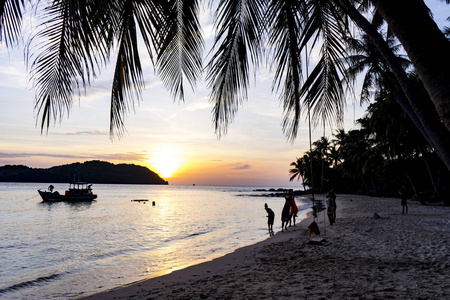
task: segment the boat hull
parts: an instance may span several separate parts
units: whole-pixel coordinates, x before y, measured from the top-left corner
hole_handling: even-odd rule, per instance
[[[98,196],[94,194],[81,196],[70,196],[62,195],[56,192],[50,192],[38,190],[39,193],[41,197],[44,202],[57,202],[61,201],[78,202],[94,201]]]

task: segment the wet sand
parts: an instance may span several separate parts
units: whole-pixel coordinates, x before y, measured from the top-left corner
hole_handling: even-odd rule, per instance
[[[308,243],[307,226],[312,222],[312,216],[286,232],[280,231],[265,241],[239,249],[225,256],[164,275],[93,295],[81,299],[304,299],[450,299],[450,207],[424,206],[415,202],[410,202],[408,215],[401,214],[400,198],[377,198],[362,196],[338,194],[336,200],[338,208],[336,225],[330,226],[324,212],[319,213],[317,220],[321,233],[320,237],[312,237],[324,241],[315,246]]]

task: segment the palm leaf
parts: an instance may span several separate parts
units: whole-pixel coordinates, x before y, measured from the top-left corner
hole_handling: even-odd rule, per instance
[[[97,7],[104,1],[96,1],[70,0],[68,1],[52,1],[51,5],[45,7],[42,12],[40,28],[43,28],[29,41],[27,61],[31,61],[31,77],[37,90],[35,109],[41,117],[41,131],[49,127],[50,119],[62,118],[65,111],[69,111],[73,101],[73,94],[80,91],[80,87],[85,88],[95,74],[95,68],[107,59],[107,49],[102,28],[98,23],[101,19],[95,16],[101,15]]]
[[[283,104],[284,116],[282,127],[285,134],[292,140],[296,137],[300,115],[300,104],[299,97],[302,80],[302,69],[301,50],[299,46],[301,34],[306,21],[307,13],[305,13],[307,5],[306,1],[270,1],[268,8],[268,13],[267,22],[269,25],[269,45],[274,49],[273,56],[273,60],[276,65],[274,77],[273,89],[278,90],[283,82],[283,88],[281,89],[280,100]]]
[[[170,1],[172,8],[167,19],[167,25],[163,28],[161,36],[161,46],[159,50],[157,65],[159,74],[166,87],[170,90],[173,96],[182,100],[184,97],[183,78],[185,77],[193,88],[202,71],[202,61],[203,39],[201,33],[198,17],[198,1],[184,0]]]
[[[261,49],[261,31],[264,19],[263,9],[264,0],[256,0],[252,1],[240,0],[231,0],[229,1],[221,0],[218,5],[216,20],[217,32],[214,47],[218,48],[208,64],[208,72],[207,77],[208,85],[212,90],[210,97],[210,101],[214,104],[213,113],[213,122],[215,125],[215,130],[219,137],[226,132],[229,124],[232,120],[239,104],[247,97],[247,93],[249,66],[249,55],[253,62],[257,62]]]
[[[144,87],[144,83],[138,48],[136,27],[135,18],[135,1],[129,0],[124,2],[120,8],[120,12],[118,26],[118,42],[119,46],[113,81],[111,99],[110,122],[110,134],[112,139],[115,136],[122,137],[125,131],[123,116],[132,108],[134,108],[134,99],[141,99],[141,92]]]
[[[22,12],[24,4],[24,1],[14,0],[0,0],[0,45],[4,40],[7,47],[17,42],[20,34],[22,21]]]
[[[305,31],[302,37],[300,47],[307,47],[309,43],[313,47],[320,43],[320,59],[303,85],[299,95],[303,100],[304,104],[311,108],[313,113],[312,117],[315,127],[321,121],[335,122],[339,125],[343,120],[343,110],[345,106],[344,88],[342,78],[347,85],[350,85],[345,73],[346,60],[347,54],[345,46],[345,37],[349,35],[348,25],[344,16],[330,1],[319,0],[309,2],[310,17],[305,27]]]

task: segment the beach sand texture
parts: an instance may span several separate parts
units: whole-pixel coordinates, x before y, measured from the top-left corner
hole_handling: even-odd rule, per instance
[[[351,195],[337,195],[337,223],[329,227],[323,211],[317,216],[322,238],[326,240],[323,245],[308,245],[307,227],[313,219],[309,218],[285,232],[280,231],[274,236],[260,243],[239,249],[223,257],[162,276],[146,280],[91,296],[82,299],[349,299],[450,299],[450,207],[423,206],[418,203],[409,202],[409,214],[401,215],[400,199],[390,198],[379,198]]]

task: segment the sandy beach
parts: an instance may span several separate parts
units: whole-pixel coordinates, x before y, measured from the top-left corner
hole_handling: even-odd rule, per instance
[[[410,202],[408,215],[401,214],[400,198],[380,198],[337,194],[337,223],[330,227],[323,211],[317,217],[323,245],[312,245],[308,243],[307,226],[312,222],[312,216],[284,232],[277,226],[275,235],[262,242],[242,248],[222,257],[167,274],[87,297],[81,299],[390,299],[450,299],[450,207],[424,206],[416,202]]]

